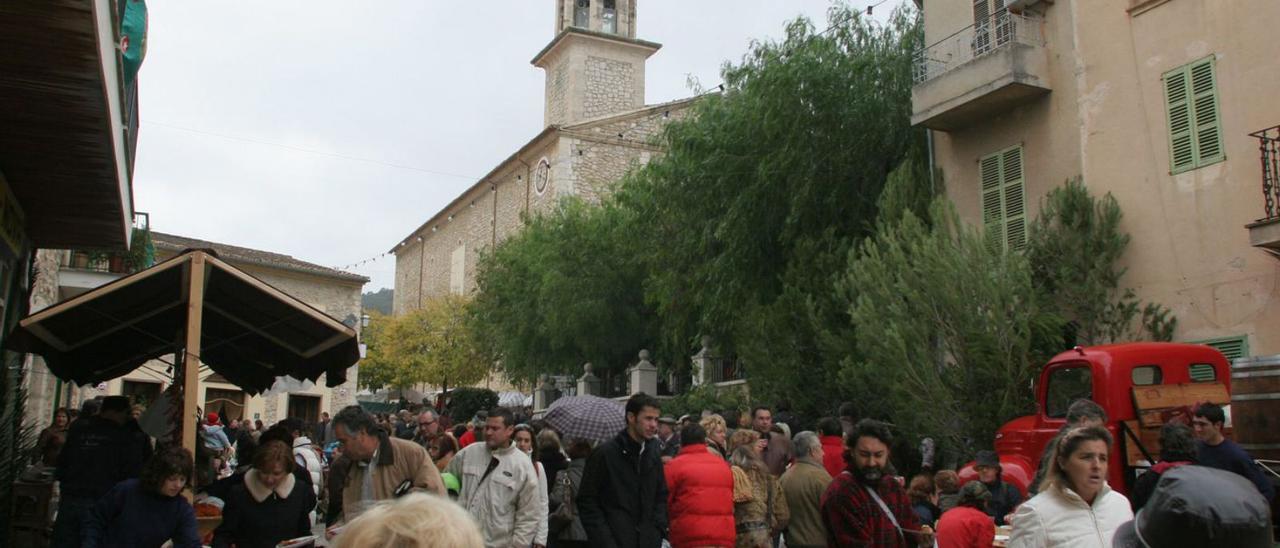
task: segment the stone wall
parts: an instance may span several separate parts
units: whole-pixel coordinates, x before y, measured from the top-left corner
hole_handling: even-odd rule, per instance
[[[28,399],[25,416],[28,422],[40,429],[51,424],[54,400],[58,385],[55,377],[39,356],[27,355],[23,365],[26,370],[24,385]],[[41,249],[36,251],[34,262],[35,274],[33,278],[29,303],[31,313],[37,312],[54,304],[59,300],[59,259],[65,252],[61,250],[51,250]]]
[[[563,123],[568,117],[566,96],[569,84],[568,65],[564,63],[556,65],[546,79],[546,121],[547,125]]]
[[[636,100],[633,82],[636,75],[634,64],[602,57],[590,56],[585,60],[586,89],[583,114],[585,118],[592,118],[631,109],[639,105],[640,101]]]

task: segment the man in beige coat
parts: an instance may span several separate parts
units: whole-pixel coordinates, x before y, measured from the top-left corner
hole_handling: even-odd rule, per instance
[[[796,435],[794,443],[797,456],[795,464],[782,475],[781,480],[782,488],[790,510],[790,521],[785,537],[787,548],[823,547],[827,545],[826,531],[822,520],[820,508],[821,498],[832,479],[823,464],[824,451],[820,439],[814,432],[804,431]]]
[[[335,436],[342,444],[344,455],[350,460],[342,495],[344,521],[349,522],[365,509],[379,501],[392,499],[409,492],[422,491],[447,496],[440,473],[425,449],[411,441],[391,437],[377,425],[372,415],[357,406],[349,406],[341,411],[332,419]]]
[[[473,517],[480,526],[487,548],[525,548],[545,545],[545,523],[547,519],[547,506],[539,494],[540,488],[532,459],[517,449],[512,442],[514,430],[514,418],[509,410],[498,408],[489,412],[484,429],[484,443],[472,443],[458,452],[448,465],[446,471],[461,479],[461,486],[458,501]]]

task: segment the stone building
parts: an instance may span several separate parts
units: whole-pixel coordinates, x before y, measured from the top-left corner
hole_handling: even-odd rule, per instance
[[[930,129],[934,163],[946,175],[945,190],[966,221],[997,231],[997,239],[1014,249],[1025,244],[1027,226],[1048,191],[1079,176],[1094,195],[1113,194],[1124,212],[1122,227],[1132,238],[1120,265],[1128,269],[1121,284],[1134,288],[1140,298],[1170,307],[1179,319],[1174,340],[1214,344],[1230,358],[1280,354],[1280,268],[1274,252],[1280,248],[1280,213],[1276,209],[1276,160],[1280,106],[1273,93],[1280,85],[1280,59],[1269,37],[1280,24],[1280,3],[1268,0],[1209,2],[1170,0],[1123,0],[1102,2],[1029,0],[922,0],[925,36],[913,90],[913,123]]]
[[[653,139],[668,121],[684,116],[693,98],[653,105],[644,105],[645,61],[662,46],[636,38],[636,0],[557,0],[555,8],[555,37],[531,61],[546,72],[544,129],[393,247],[396,263],[393,313],[398,314],[418,308],[425,299],[450,293],[461,294],[474,290],[477,260],[481,251],[517,232],[523,225],[522,216],[549,212],[562,198],[574,196],[597,203],[628,170],[663,152]]]
[[[157,263],[171,258],[188,248],[214,249],[220,259],[354,328],[360,330],[362,287],[369,280],[362,276],[306,262],[287,255],[155,232],[151,232]],[[202,369],[197,405],[206,410],[218,412],[228,418],[261,419],[267,426],[290,415],[311,422],[323,411],[333,413],[345,406],[354,404],[357,390],[358,368],[357,364],[348,370],[346,383],[334,388],[326,388],[323,375],[315,384],[282,377],[268,393],[250,396],[212,371]],[[32,357],[34,364],[31,382],[32,414],[36,424],[47,424],[54,407],[77,406],[84,400],[95,396],[124,394],[145,405],[155,400],[170,383],[172,376],[165,361],[153,360],[124,376],[95,386],[76,387],[59,383],[37,357]],[[78,295],[124,275],[85,261],[74,252],[59,250],[42,250],[35,261],[40,274],[33,295],[33,310]]]

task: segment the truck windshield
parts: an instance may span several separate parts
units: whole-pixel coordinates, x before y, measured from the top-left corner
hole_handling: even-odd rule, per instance
[[[1047,392],[1045,406],[1046,415],[1051,418],[1065,418],[1069,406],[1074,401],[1081,398],[1092,398],[1091,370],[1086,366],[1077,366],[1058,369],[1050,373],[1047,385]]]

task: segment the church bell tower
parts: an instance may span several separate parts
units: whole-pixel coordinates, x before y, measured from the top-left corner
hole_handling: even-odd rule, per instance
[[[546,126],[567,124],[644,107],[644,83],[645,61],[662,46],[636,38],[636,0],[556,0],[555,23],[556,35],[546,47],[533,58],[532,63],[546,72],[544,122]]]

